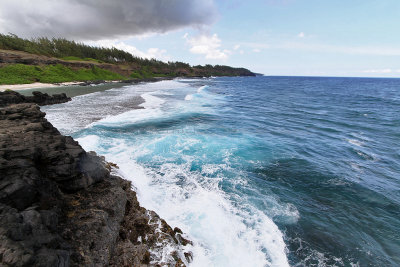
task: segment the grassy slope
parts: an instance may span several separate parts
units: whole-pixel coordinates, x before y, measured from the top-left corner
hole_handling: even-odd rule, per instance
[[[85,68],[74,70],[61,64],[40,66],[17,64],[11,64],[0,68],[0,84],[24,84],[36,82],[50,83],[54,83],[76,81],[110,80],[121,80],[126,78],[113,72],[99,68],[95,66],[91,68]]]

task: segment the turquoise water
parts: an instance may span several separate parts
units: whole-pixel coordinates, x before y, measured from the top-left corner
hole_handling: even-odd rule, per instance
[[[192,266],[400,266],[400,79],[317,78],[293,77],[246,77],[164,81],[156,83],[128,86],[76,97],[68,103],[46,107],[47,117],[63,134],[71,134],[86,150],[93,150],[119,165],[118,173],[133,182],[142,205],[157,212],[172,225],[180,227],[193,242],[194,261]],[[139,98],[143,109],[134,109],[131,103],[140,103]]]

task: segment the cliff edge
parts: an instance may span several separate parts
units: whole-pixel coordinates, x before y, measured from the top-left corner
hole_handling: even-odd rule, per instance
[[[193,256],[189,250],[191,242],[183,237],[182,231],[178,228],[173,229],[155,213],[140,206],[129,182],[111,173],[115,165],[107,162],[93,152],[86,152],[72,137],[64,136],[45,119],[45,115],[36,104],[30,103],[8,104],[0,109],[0,266],[186,266]],[[165,247],[173,248],[164,252]]]

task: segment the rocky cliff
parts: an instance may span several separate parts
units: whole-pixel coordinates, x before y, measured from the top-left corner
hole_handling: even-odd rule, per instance
[[[36,104],[29,103],[8,104],[0,109],[0,266],[184,266],[190,261],[192,256],[189,250],[191,242],[184,238],[181,230],[177,228],[173,229],[155,213],[140,206],[129,182],[112,174],[116,167],[94,153],[84,151],[80,145],[70,137],[64,136],[45,119],[45,115]],[[163,249],[168,246],[173,249],[162,255]]]

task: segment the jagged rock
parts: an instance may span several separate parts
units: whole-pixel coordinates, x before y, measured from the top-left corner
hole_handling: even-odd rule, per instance
[[[190,243],[189,240],[185,245],[181,244],[177,236],[184,233],[174,232],[170,226],[153,211],[147,210],[141,206],[137,200],[135,191],[130,190],[131,183],[122,179],[120,179],[123,188],[128,196],[125,214],[118,237],[114,255],[111,260],[110,266],[140,266],[149,264],[164,266],[187,266],[184,264],[189,262],[193,259],[181,253],[182,247]],[[167,255],[163,255],[169,258],[169,262],[162,262],[162,251],[167,245],[175,249]],[[148,253],[141,252],[146,250]]]
[[[26,96],[22,95],[17,92],[11,90],[7,90],[0,93],[0,107],[4,107],[8,105],[14,104],[25,103],[35,103],[41,106],[45,105],[49,105],[62,103],[66,102],[71,101],[71,97],[67,97],[65,93],[57,94],[50,96],[46,93],[42,93],[38,91],[34,91],[32,96]]]
[[[64,136],[45,119],[45,115],[36,104],[24,103],[10,105],[0,109],[0,266],[168,266],[183,266],[192,258],[182,253],[182,247],[191,243],[184,238],[181,230],[177,228],[173,229],[153,211],[149,211],[139,205],[135,192],[131,190],[131,183],[109,173],[111,169],[117,168],[116,164],[108,163],[93,152],[87,152],[71,137]],[[160,257],[160,253],[166,245],[176,248],[165,263]]]

